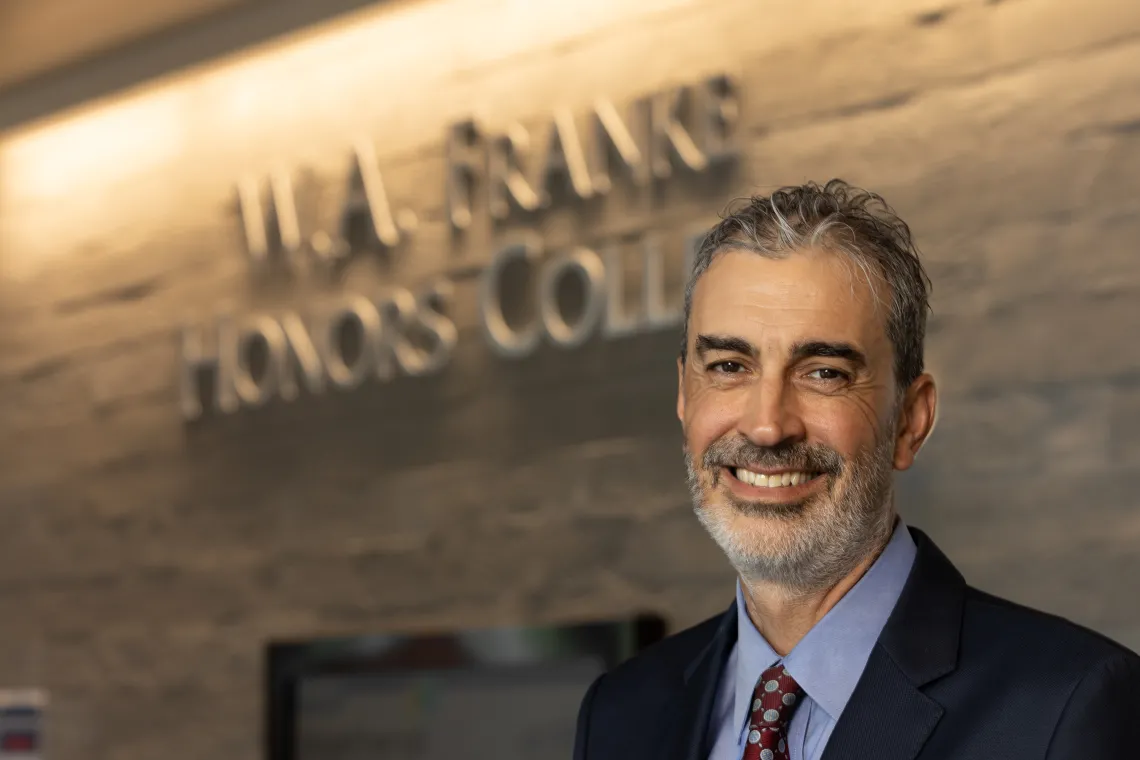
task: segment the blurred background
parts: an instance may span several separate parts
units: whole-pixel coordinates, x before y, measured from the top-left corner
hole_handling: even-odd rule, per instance
[[[0,0],[0,689],[43,689],[49,697],[46,746],[52,760],[262,758],[268,648],[275,642],[578,624],[659,613],[674,631],[724,610],[732,600],[732,571],[690,513],[674,411],[678,300],[690,239],[738,195],[837,176],[881,192],[913,227],[934,286],[926,356],[942,387],[940,422],[917,467],[901,477],[897,502],[906,521],[929,532],[975,586],[1065,616],[1140,648],[1140,515],[1134,485],[1140,452],[1140,4],[1126,0],[575,0],[572,4],[526,0]]]

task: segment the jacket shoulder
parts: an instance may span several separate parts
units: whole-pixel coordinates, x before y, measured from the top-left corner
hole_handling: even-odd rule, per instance
[[[657,732],[672,700],[680,693],[687,672],[717,640],[723,626],[736,618],[727,612],[667,637],[597,678],[586,693],[579,710],[574,755],[575,760],[602,758],[627,758],[641,756],[646,736]]]
[[[608,672],[604,677],[604,692],[608,695],[623,693],[629,689],[641,689],[661,681],[674,681],[682,677],[686,670],[713,640],[725,619],[726,613],[721,613],[698,624],[671,635],[651,645],[641,652]]]
[[[1054,671],[1067,671],[1072,678],[1103,662],[1119,658],[1140,662],[1140,657],[1122,645],[1099,633],[1062,617],[1025,606],[973,588],[968,588],[964,610],[963,622],[962,655],[967,658],[986,656],[1001,660],[1006,666],[1017,665],[1029,668],[1048,667]]]

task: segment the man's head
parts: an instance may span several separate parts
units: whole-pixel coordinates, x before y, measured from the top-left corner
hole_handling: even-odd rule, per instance
[[[683,425],[689,482],[699,518],[745,579],[777,583],[792,592],[818,591],[839,581],[885,541],[893,527],[892,469],[908,469],[933,426],[936,398],[932,378],[923,372],[923,347],[929,285],[906,224],[877,196],[835,180],[822,187],[813,183],[753,198],[710,230],[699,248],[685,298],[685,331],[679,363],[678,415]]]

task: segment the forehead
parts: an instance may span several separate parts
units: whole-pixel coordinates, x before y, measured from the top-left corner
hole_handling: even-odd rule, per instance
[[[802,339],[845,340],[872,349],[886,344],[884,286],[876,280],[877,295],[871,288],[863,271],[853,262],[831,252],[813,249],[794,252],[782,259],[771,259],[749,251],[734,249],[718,254],[694,287],[689,335],[710,334],[742,337],[759,346],[772,342],[789,343]]]

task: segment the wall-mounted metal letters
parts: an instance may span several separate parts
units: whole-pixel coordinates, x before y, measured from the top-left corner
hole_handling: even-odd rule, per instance
[[[623,108],[601,98],[585,113],[557,110],[534,135],[517,122],[494,134],[468,119],[446,129],[444,195],[447,223],[455,236],[466,235],[480,214],[499,226],[521,215],[540,215],[553,211],[557,200],[602,202],[622,176],[635,193],[653,193],[663,183],[707,173],[736,159],[737,85],[728,75],[719,75],[638,98]],[[181,408],[185,420],[197,419],[209,410],[224,413],[260,406],[275,398],[290,399],[331,389],[351,389],[366,381],[430,374],[446,366],[459,337],[450,313],[454,283],[446,274],[416,288],[391,287],[370,296],[340,294],[331,305],[304,315],[294,312],[218,317],[212,325],[186,327],[181,337]],[[478,272],[478,323],[489,348],[500,357],[516,359],[530,355],[542,342],[568,350],[598,335],[607,340],[676,326],[682,313],[679,298],[666,295],[666,266],[661,240],[644,228],[633,234],[642,276],[636,306],[627,305],[627,257],[617,248],[631,237],[627,230],[622,241],[551,249],[536,232],[504,234]],[[337,227],[331,230],[302,230],[292,175],[282,172],[267,178],[245,178],[237,186],[242,234],[254,278],[287,278],[301,269],[332,274],[359,254],[414,246],[418,219],[388,194],[372,144],[362,140],[353,149]],[[529,297],[535,306],[530,324],[512,325],[505,316],[503,272],[515,262],[532,265]],[[564,313],[557,293],[570,280],[576,280],[583,302],[572,317]],[[341,339],[346,331],[359,336],[360,348],[346,353]],[[696,239],[689,238],[681,266],[689,268]],[[209,377],[212,393],[204,400],[202,379]],[[253,354],[262,357],[255,372]]]

